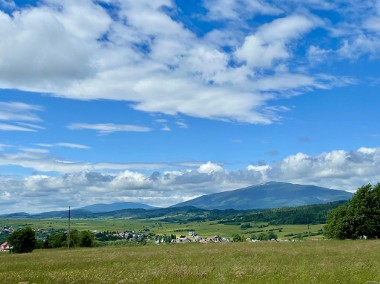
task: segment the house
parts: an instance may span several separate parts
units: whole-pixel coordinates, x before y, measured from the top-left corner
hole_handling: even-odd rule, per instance
[[[176,238],[175,242],[178,243],[187,243],[192,241],[191,239],[186,236],[181,236],[178,238]]]
[[[10,250],[11,249],[13,248],[9,246],[8,242],[3,242],[5,243],[1,244],[0,248],[0,252],[6,252]]]

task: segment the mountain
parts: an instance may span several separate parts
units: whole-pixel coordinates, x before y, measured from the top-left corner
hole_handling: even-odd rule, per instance
[[[104,204],[95,204],[87,206],[80,208],[82,210],[86,210],[94,213],[107,212],[128,209],[155,209],[155,207],[140,203],[128,202],[116,202],[118,203]]]
[[[334,201],[350,199],[353,194],[349,192],[341,190],[336,190],[310,185],[303,185],[279,182],[269,182],[264,184],[252,186],[245,188],[202,196],[191,200],[174,205],[173,207],[192,206],[204,209],[218,209],[222,210],[227,209],[243,210],[288,207],[293,207],[312,204],[320,204]]]

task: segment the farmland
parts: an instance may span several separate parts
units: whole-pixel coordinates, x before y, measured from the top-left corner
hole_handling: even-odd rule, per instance
[[[160,220],[146,219],[142,220],[134,219],[73,219],[71,222],[71,229],[81,231],[85,230],[96,231],[124,231],[129,230],[140,231],[146,229],[155,234],[172,234],[177,235],[186,234],[190,231],[194,231],[198,234],[203,237],[218,235],[222,237],[230,237],[234,234],[240,234],[247,237],[260,232],[272,230],[277,234],[279,238],[286,238],[298,235],[305,236],[309,233],[316,234],[323,228],[323,224],[311,225],[309,229],[307,225],[270,225],[264,222],[254,222],[250,223],[252,228],[242,230],[240,225],[233,224],[229,225],[219,223],[214,221],[177,223],[161,222]],[[0,228],[10,224],[15,228],[29,226],[36,230],[41,229],[66,229],[68,225],[67,219],[0,219]]]
[[[0,283],[17,283],[21,282],[36,283],[365,283],[370,280],[380,282],[380,240],[372,241],[318,241],[239,243],[217,244],[180,244],[133,246],[101,247],[97,248],[36,250],[28,254],[0,254]]]

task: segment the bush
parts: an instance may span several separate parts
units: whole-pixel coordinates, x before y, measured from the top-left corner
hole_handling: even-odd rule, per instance
[[[14,232],[9,236],[8,241],[12,247],[13,247],[12,252],[19,253],[25,253],[32,252],[36,245],[36,238],[35,233],[29,226],[25,228]]]

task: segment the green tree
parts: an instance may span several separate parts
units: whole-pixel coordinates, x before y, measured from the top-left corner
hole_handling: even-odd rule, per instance
[[[370,184],[360,187],[346,206],[339,207],[331,211],[328,216],[327,224],[325,227],[325,235],[332,238],[343,239],[351,238],[352,239],[357,239],[365,236],[368,238],[380,238],[380,182],[374,186]]]
[[[268,232],[268,239],[270,240],[274,240],[272,239],[277,240],[278,237],[277,234],[276,235],[273,231],[269,231],[271,232]]]
[[[261,241],[264,241],[269,240],[268,235],[269,234],[267,234],[263,232],[259,234],[257,239]]]
[[[232,242],[243,242],[244,240],[244,238],[238,234],[234,234],[233,236],[232,234]]]
[[[36,239],[35,232],[29,227],[25,227],[24,229],[18,230],[14,232],[9,236],[8,241],[12,247],[13,247],[12,252],[19,253],[25,253],[32,252],[36,245]]]
[[[48,248],[58,248],[67,246],[67,234],[66,234],[62,232],[58,232],[60,233],[56,233],[49,236],[48,237],[45,243],[45,247]]]
[[[70,232],[67,238],[66,245],[66,247],[69,241],[69,247],[74,247],[79,246],[80,236],[79,237],[79,232],[75,230],[76,231],[70,231]]]
[[[243,230],[250,228],[252,228],[252,225],[249,223],[245,223],[243,224],[239,227]]]
[[[94,234],[88,231],[81,231],[79,234],[79,246],[82,247],[89,247],[93,246],[94,238]]]
[[[352,235],[349,215],[348,208],[347,206],[341,206],[329,212],[326,225],[324,234],[329,238],[342,239],[350,238]]]

